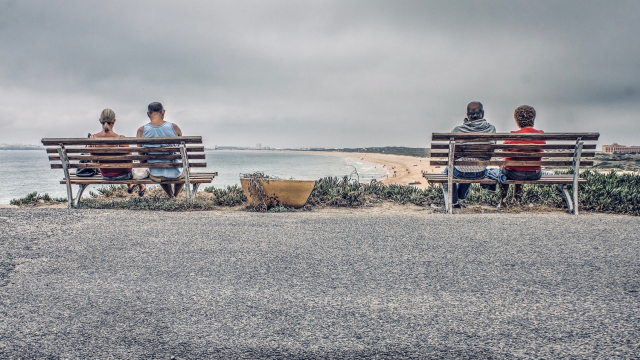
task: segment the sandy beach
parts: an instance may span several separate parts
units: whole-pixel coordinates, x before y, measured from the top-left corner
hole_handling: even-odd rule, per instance
[[[422,176],[422,171],[435,172],[439,172],[443,170],[439,167],[433,167],[429,165],[429,158],[424,158],[409,156],[372,153],[331,152],[314,152],[321,155],[329,155],[353,158],[379,164],[385,167],[388,173],[386,177],[378,179],[385,184],[390,184],[407,185],[414,180],[422,183],[414,186],[424,189],[428,186],[427,182]]]

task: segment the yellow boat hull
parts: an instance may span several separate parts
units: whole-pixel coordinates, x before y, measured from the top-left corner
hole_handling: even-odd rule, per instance
[[[309,196],[315,185],[315,181],[311,180],[294,180],[272,179],[260,179],[261,184],[266,196],[270,203],[275,204],[279,203],[287,207],[300,208],[305,204]],[[245,178],[240,179],[244,194],[247,198],[250,205],[256,205],[256,200],[249,192],[249,179]]]

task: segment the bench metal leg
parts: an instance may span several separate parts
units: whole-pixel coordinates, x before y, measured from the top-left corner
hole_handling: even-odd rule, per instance
[[[80,184],[79,187],[79,191],[78,189],[77,195],[73,202],[74,206],[73,204],[74,207],[78,207],[81,197],[84,191],[88,186],[88,184]]]
[[[449,142],[448,166],[447,169],[448,181],[447,185],[446,208],[448,213],[451,214],[453,213],[453,206],[452,202],[453,196],[453,174],[455,146],[455,142],[452,137]]]
[[[198,190],[200,183],[196,183],[192,184],[192,193],[193,199],[196,199],[197,190]]]
[[[574,205],[573,200],[565,184],[556,184],[557,189],[564,195],[565,201],[567,205],[569,213],[573,213],[574,211]]]
[[[62,142],[57,148],[58,153],[60,157],[64,173],[67,192],[68,207],[71,208],[73,205],[72,187],[70,181],[69,166],[69,162],[66,150]]]
[[[445,204],[445,211],[449,212],[449,199],[448,184],[444,183],[446,184],[441,184],[441,185],[443,192]]]

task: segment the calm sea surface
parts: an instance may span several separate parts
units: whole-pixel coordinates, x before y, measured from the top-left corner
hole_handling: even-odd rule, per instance
[[[260,171],[267,175],[287,179],[306,179],[315,180],[328,176],[340,176],[348,175],[356,168],[362,182],[383,177],[387,172],[380,165],[352,158],[329,155],[320,155],[301,152],[243,151],[210,150],[206,152],[208,168],[197,168],[193,171],[217,171],[220,175],[214,179],[212,185],[218,188],[230,185],[239,184],[239,174]],[[34,190],[41,194],[47,193],[53,197],[67,197],[65,186],[58,182],[64,177],[61,169],[51,169],[45,150],[0,150],[0,204],[8,204],[11,199],[23,197]],[[74,196],[78,187],[74,186]],[[84,195],[89,195],[87,190]]]

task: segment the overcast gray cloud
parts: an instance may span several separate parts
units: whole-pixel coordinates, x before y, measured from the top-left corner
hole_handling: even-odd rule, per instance
[[[118,119],[116,131],[131,136],[146,120],[146,104],[159,100],[167,107],[167,118],[178,123],[186,134],[201,134],[208,145],[268,145],[276,147],[322,146],[327,147],[384,146],[391,145],[428,146],[430,132],[450,130],[463,119],[466,104],[474,99],[484,102],[487,118],[502,131],[513,130],[512,112],[517,105],[530,104],[538,110],[538,127],[548,131],[600,131],[602,143],[639,144],[640,123],[635,119],[640,97],[639,1],[336,1],[77,1],[0,1],[0,104],[1,142],[37,143],[41,137],[81,136],[100,130],[97,120],[103,107],[114,108]]]

